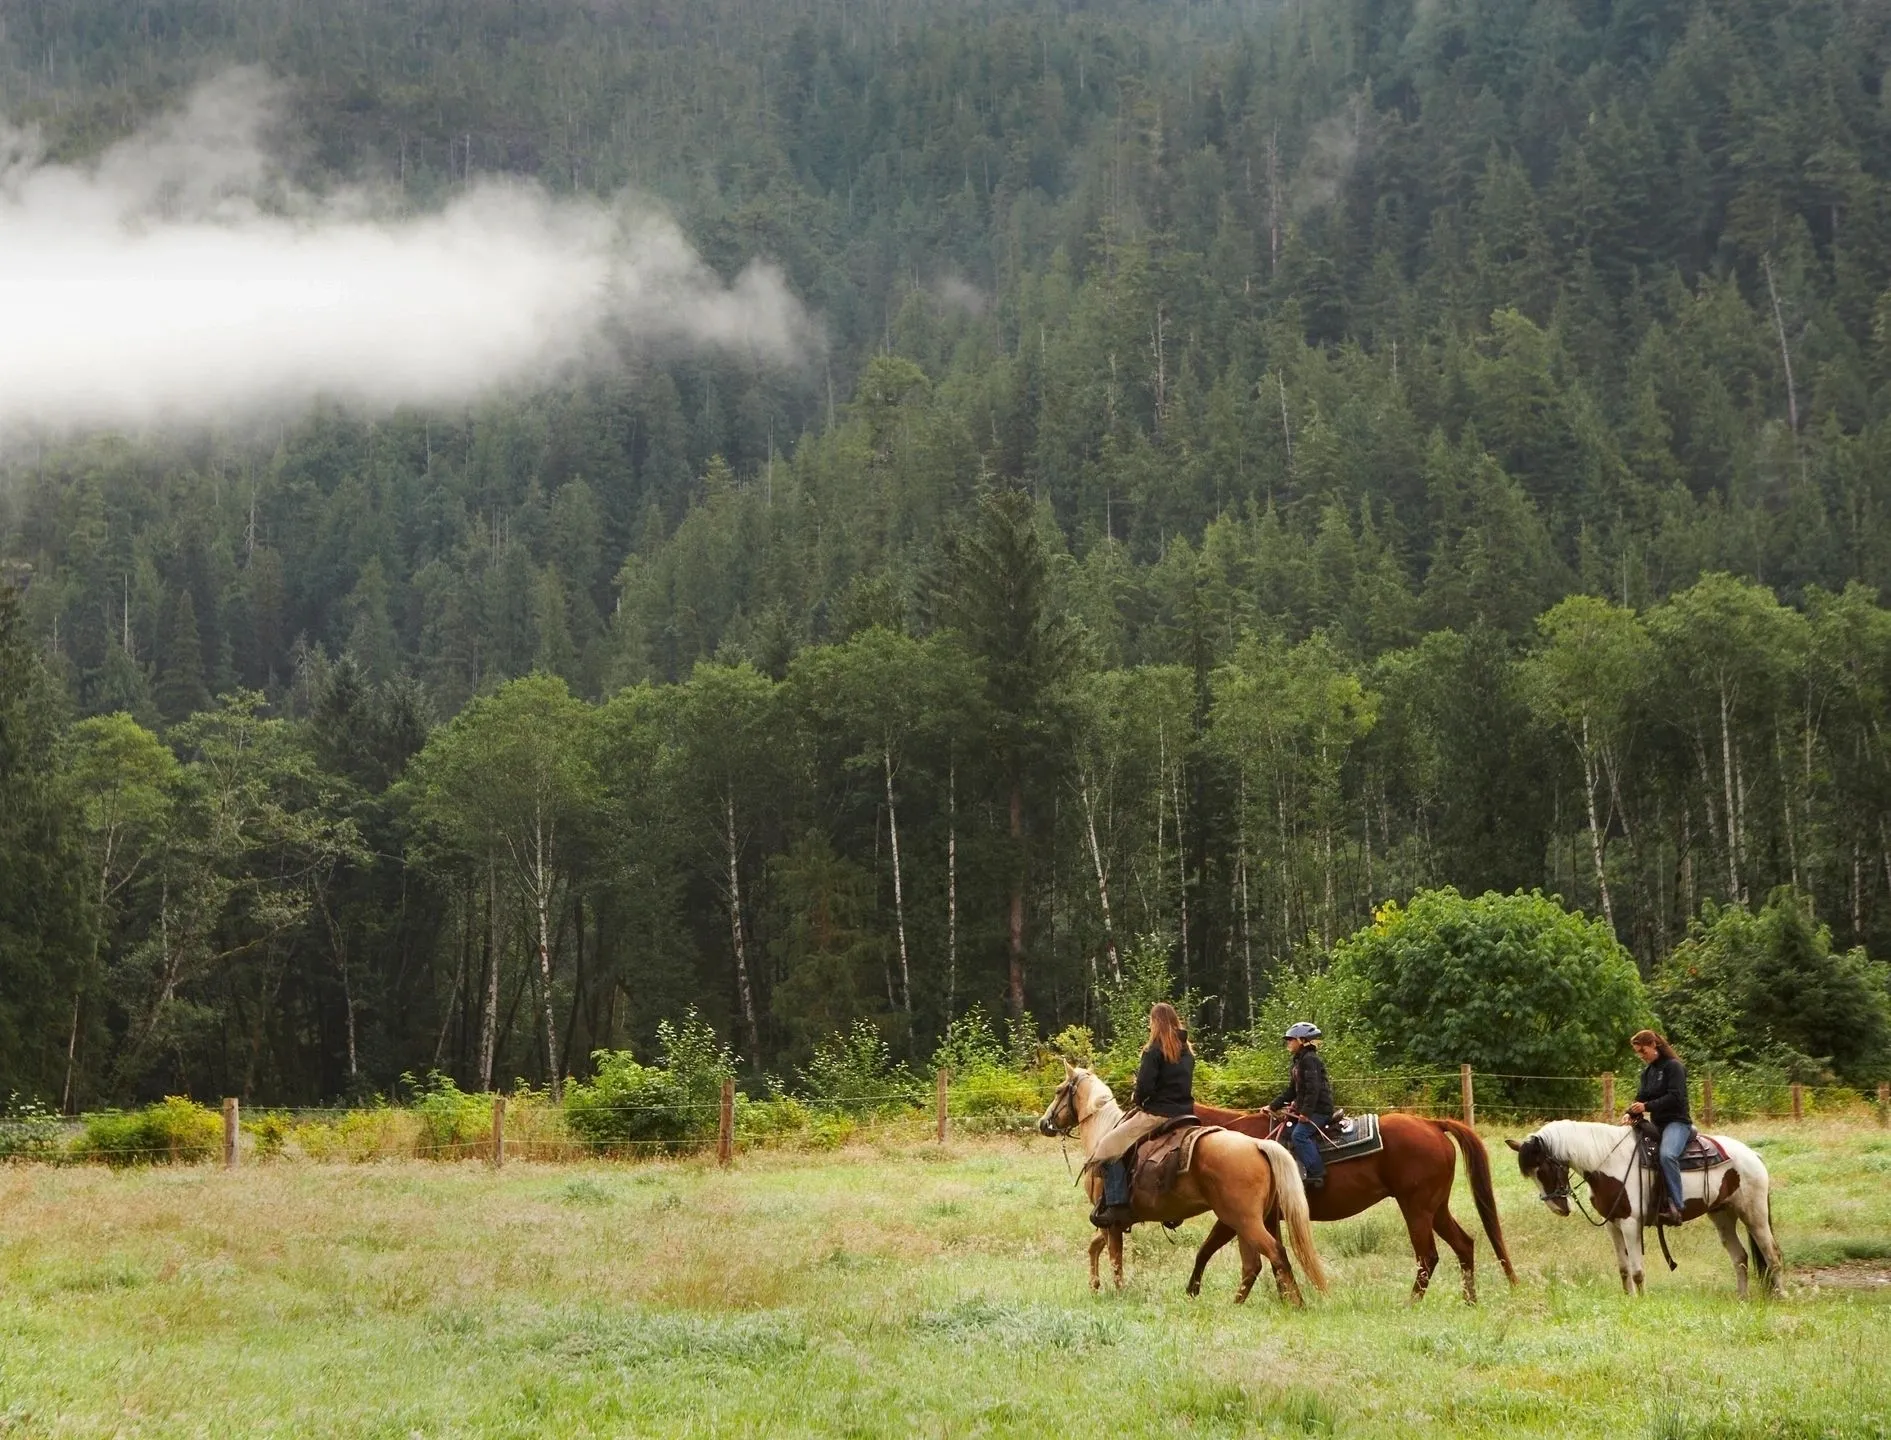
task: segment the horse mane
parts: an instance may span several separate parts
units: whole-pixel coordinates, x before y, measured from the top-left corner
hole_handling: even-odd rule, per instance
[[[1103,1109],[1117,1105],[1112,1089],[1092,1071],[1082,1068],[1078,1073],[1082,1077],[1077,1088],[1077,1102],[1076,1107],[1079,1123],[1086,1122]]]
[[[1601,1171],[1613,1157],[1620,1155],[1626,1131],[1619,1125],[1571,1120],[1555,1120],[1546,1124],[1537,1132],[1552,1155],[1564,1161],[1579,1172]]]

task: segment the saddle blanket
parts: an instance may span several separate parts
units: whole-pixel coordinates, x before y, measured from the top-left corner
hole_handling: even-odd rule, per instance
[[[1729,1163],[1730,1157],[1712,1137],[1696,1130],[1678,1162],[1682,1171],[1711,1169]],[[1650,1139],[1644,1134],[1642,1138],[1643,1159],[1648,1166],[1656,1167],[1659,1159],[1658,1141]]]
[[[1326,1135],[1319,1137],[1317,1143],[1323,1160],[1328,1166],[1377,1153],[1384,1148],[1377,1113],[1369,1113],[1357,1116],[1347,1116],[1328,1127]]]

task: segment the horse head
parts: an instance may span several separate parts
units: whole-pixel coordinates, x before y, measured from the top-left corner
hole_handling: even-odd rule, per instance
[[[1057,1089],[1048,1107],[1038,1121],[1037,1128],[1040,1134],[1049,1137],[1068,1136],[1077,1128],[1081,1120],[1077,1095],[1079,1079],[1088,1073],[1065,1060],[1066,1077]]]
[[[1539,1190],[1538,1198],[1562,1217],[1570,1215],[1570,1169],[1567,1161],[1552,1152],[1539,1131],[1530,1135],[1522,1143],[1506,1138],[1506,1144],[1517,1154],[1520,1173],[1536,1182]]]

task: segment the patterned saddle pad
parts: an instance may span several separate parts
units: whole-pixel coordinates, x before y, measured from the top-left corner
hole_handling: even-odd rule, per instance
[[[1696,1130],[1679,1160],[1681,1171],[1707,1170],[1729,1163],[1730,1158],[1714,1139]],[[1641,1131],[1643,1158],[1648,1167],[1657,1167],[1659,1160],[1659,1142]]]
[[[1380,1133],[1379,1118],[1376,1112],[1344,1118],[1328,1128],[1327,1135],[1318,1139],[1318,1147],[1325,1164],[1331,1165],[1377,1153],[1385,1147]]]

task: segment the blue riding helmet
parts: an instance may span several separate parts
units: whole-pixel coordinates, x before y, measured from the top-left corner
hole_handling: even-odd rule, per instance
[[[1310,1022],[1296,1022],[1286,1030],[1283,1039],[1315,1040],[1321,1038],[1322,1032],[1318,1026]]]

